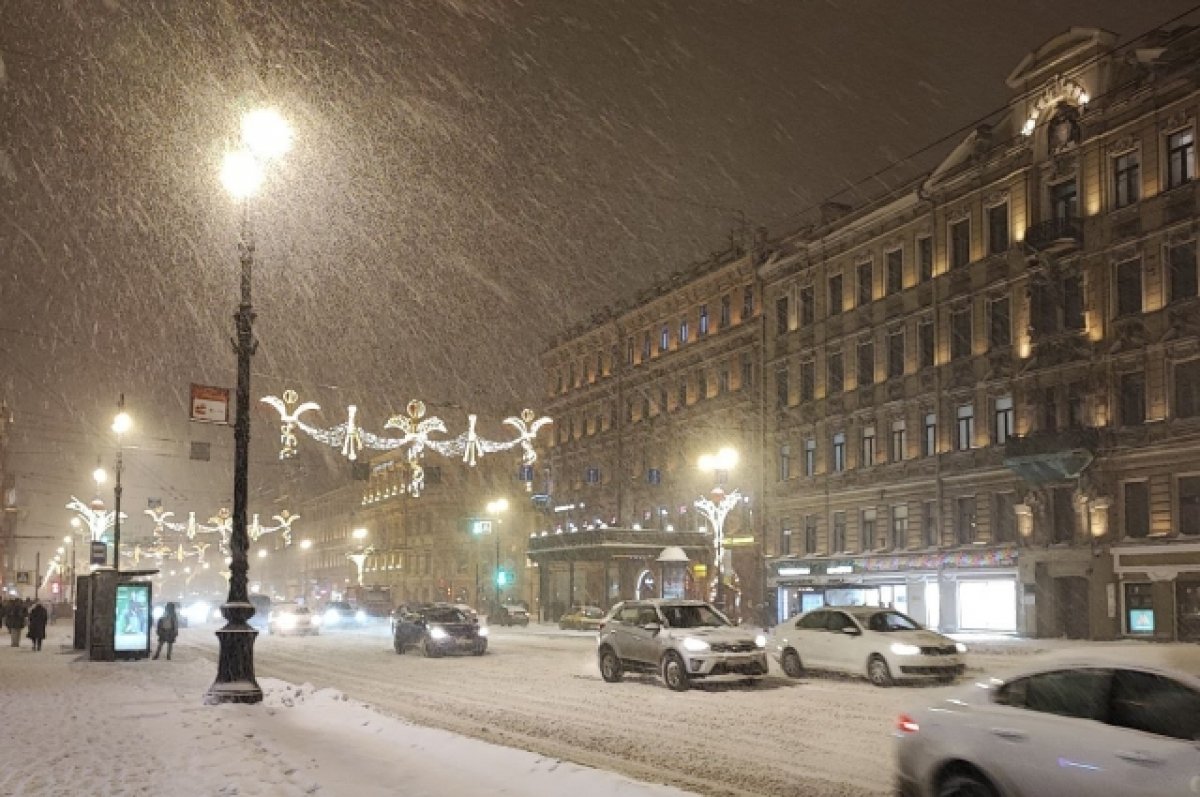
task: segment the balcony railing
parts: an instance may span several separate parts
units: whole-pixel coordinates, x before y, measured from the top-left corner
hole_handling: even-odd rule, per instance
[[[1025,242],[1036,251],[1043,251],[1076,247],[1082,244],[1082,227],[1079,217],[1065,217],[1040,222],[1026,229]]]

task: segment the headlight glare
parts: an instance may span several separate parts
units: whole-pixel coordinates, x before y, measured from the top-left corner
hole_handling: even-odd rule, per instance
[[[891,643],[890,650],[897,655],[917,655],[921,652],[919,646],[905,643]]]
[[[365,611],[360,609],[355,612],[355,621],[361,624],[367,622],[367,615]]]
[[[707,651],[711,647],[707,641],[693,637],[685,637],[682,643],[686,651],[695,652]]]
[[[965,654],[967,651],[967,646],[960,642],[956,642],[955,647],[956,651],[961,654]]]
[[[755,637],[755,643],[758,648],[765,648],[767,644],[767,638],[764,634],[760,634]]]
[[[431,639],[438,640],[444,639],[448,636],[446,631],[444,629],[435,626],[430,629],[429,634]]]
[[[478,635],[482,637],[487,637],[489,634],[489,629],[486,627],[480,627],[478,630]]]

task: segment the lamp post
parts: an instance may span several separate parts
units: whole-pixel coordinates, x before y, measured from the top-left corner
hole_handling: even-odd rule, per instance
[[[122,443],[123,435],[132,427],[132,421],[129,415],[124,411],[124,394],[121,393],[118,400],[118,412],[114,419],[111,427],[117,439],[117,445],[114,492],[115,497],[114,534],[114,570],[120,570],[121,516],[121,503],[123,490],[121,480],[123,468],[122,453]]]
[[[301,590],[300,599],[306,602],[308,590],[308,552],[311,548],[313,544],[311,539],[304,539],[300,544],[302,562],[301,573]]]
[[[69,584],[70,590],[70,597],[64,596],[64,600],[69,603],[73,603],[75,597],[75,586],[77,562],[76,555],[76,546],[75,537],[82,525],[80,518],[76,517],[71,519],[72,533],[64,537],[64,542],[69,545],[69,555],[70,579]]]
[[[486,506],[486,512],[494,520],[495,525],[491,532],[494,539],[493,602],[495,611],[499,611],[500,603],[501,570],[500,555],[500,544],[499,533],[501,521],[501,514],[510,507],[506,498],[500,498],[488,502]]]
[[[227,624],[218,631],[219,653],[217,678],[205,697],[209,703],[257,703],[262,701],[262,691],[254,678],[253,647],[257,633],[246,623],[255,611],[248,597],[248,557],[249,538],[247,528],[248,479],[248,453],[250,433],[250,359],[256,347],[253,332],[254,313],[251,300],[251,289],[254,247],[249,200],[263,182],[265,162],[287,153],[291,143],[291,129],[276,111],[263,109],[249,113],[242,119],[242,149],[227,154],[221,172],[222,182],[233,197],[242,202],[242,219],[238,245],[240,266],[240,303],[235,315],[237,368],[233,503],[228,596],[221,610]]]
[[[716,483],[709,497],[702,496],[693,503],[697,509],[706,517],[713,527],[714,553],[714,572],[716,580],[716,592],[715,601],[719,609],[725,611],[725,601],[723,571],[724,547],[723,525],[728,512],[741,501],[741,495],[736,489],[729,493],[725,493],[723,486],[729,471],[737,464],[738,458],[736,450],[729,448],[724,448],[715,454],[704,454],[699,459],[698,466],[701,471],[713,473]]]
[[[366,559],[374,552],[373,548],[364,544],[369,532],[366,528],[361,527],[353,529],[352,536],[356,543],[357,549],[346,554],[347,558],[355,564],[357,572],[357,580],[356,584],[359,588],[363,586],[363,572]]]

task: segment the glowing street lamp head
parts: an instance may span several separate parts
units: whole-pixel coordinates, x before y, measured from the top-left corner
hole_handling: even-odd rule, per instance
[[[221,168],[220,178],[227,191],[236,199],[246,199],[255,194],[263,182],[264,174],[261,162],[251,152],[244,150],[227,153]]]
[[[260,159],[272,159],[280,157],[288,152],[292,146],[293,131],[285,119],[275,109],[265,108],[249,112],[242,118],[242,134],[243,142],[253,155]]]
[[[301,541],[300,545],[301,549],[305,550],[309,550],[312,546],[313,542],[309,539],[304,539],[306,540]]]
[[[72,517],[70,523],[73,528],[78,529],[82,527],[82,521],[77,517]],[[65,539],[70,539],[70,536]]]
[[[359,540],[363,539],[368,536],[368,531],[365,527],[360,527],[354,529],[352,533],[353,538]]]
[[[97,486],[103,485],[107,479],[107,473],[103,467],[97,467],[93,472],[92,476]]]
[[[495,515],[506,511],[509,507],[508,501],[504,498],[501,498],[488,502],[486,508],[487,513]]]
[[[738,454],[736,450],[730,447],[725,447],[715,454],[705,454],[700,457],[698,463],[698,468],[702,471],[727,471],[735,467],[738,461]]]
[[[132,425],[132,420],[130,416],[127,412],[121,411],[114,418],[112,426],[112,431],[118,435],[123,434],[131,429]]]
[[[258,552],[257,556],[260,558],[265,558],[268,554],[267,550],[265,549],[260,549]]]

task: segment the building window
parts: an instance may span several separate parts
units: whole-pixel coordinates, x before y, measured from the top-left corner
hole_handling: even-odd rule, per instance
[[[688,342],[689,332],[689,325],[687,317],[681,319],[679,323],[679,342],[681,346]]]
[[[804,541],[805,545],[805,553],[810,554],[814,554],[818,553],[817,518],[815,515],[807,515],[805,518]]]
[[[842,553],[847,551],[846,526],[846,516],[844,511],[833,512],[832,525],[832,537],[830,553]]]
[[[815,320],[815,296],[813,286],[808,285],[801,288],[799,292],[799,322],[801,326],[807,326],[813,324]]]
[[[1145,481],[1126,482],[1122,486],[1122,507],[1123,533],[1125,537],[1130,538],[1142,539],[1149,536],[1150,526],[1149,484]]]
[[[923,420],[922,451],[923,456],[933,456],[937,451],[937,417],[935,412],[925,413]]]
[[[994,402],[994,442],[998,445],[1003,445],[1012,437],[1014,422],[1014,409],[1012,396],[1002,396],[996,398]]]
[[[1058,428],[1058,391],[1057,386],[1050,386],[1041,391],[1041,400],[1040,404],[1042,415],[1040,429],[1045,432],[1056,432]]]
[[[635,344],[632,338],[628,341],[627,350],[627,364],[631,366],[635,364]]]
[[[791,448],[790,444],[781,444],[778,453],[779,481],[785,481],[791,478]]]
[[[892,420],[889,457],[891,462],[899,462],[905,459],[907,450],[906,421],[903,419]]]
[[[709,333],[709,317],[707,304],[702,304],[699,309],[698,334],[701,338]]]
[[[998,493],[993,496],[992,538],[994,543],[1011,543],[1016,541],[1015,493]]]
[[[874,426],[868,426],[863,428],[861,440],[861,467],[869,467],[875,464],[876,456],[876,430]]]
[[[922,544],[927,547],[936,547],[940,545],[940,535],[938,529],[938,522],[936,501],[930,500],[923,502],[922,523]]]
[[[688,386],[686,376],[680,382],[678,388],[677,408],[681,409],[687,406],[688,402]]]
[[[874,550],[877,546],[876,529],[876,517],[877,511],[873,508],[868,508],[861,511],[860,524],[860,537],[861,549],[865,552]]]
[[[706,369],[700,369],[697,373],[697,382],[698,386],[697,391],[697,400],[700,401],[708,398],[708,373]]]
[[[789,309],[787,295],[777,298],[776,305],[776,319],[777,335],[785,335],[789,330]]]
[[[1085,386],[1080,382],[1074,382],[1067,386],[1067,427],[1075,429],[1085,427]]]
[[[805,402],[812,401],[815,394],[815,362],[811,361],[805,361],[800,363],[800,401]]]
[[[1198,288],[1196,246],[1194,240],[1169,247],[1168,258],[1170,272],[1169,281],[1169,301],[1174,302],[1196,297]]]
[[[872,262],[868,261],[858,265],[857,270],[858,284],[857,305],[862,306],[870,303],[873,299],[873,267]]]
[[[837,274],[829,277],[829,315],[832,316],[841,314],[843,310],[843,295],[842,274]]]
[[[781,523],[779,543],[779,554],[786,556],[792,554],[792,549],[791,540],[793,535],[793,531],[790,520],[783,520]]]
[[[754,287],[749,285],[744,287],[743,292],[743,304],[741,314],[741,319],[743,322],[751,318],[754,313]]]
[[[962,404],[957,407],[956,414],[957,421],[956,428],[956,448],[961,451],[973,448],[975,425],[973,405],[969,404]]]
[[[918,279],[922,282],[930,280],[933,275],[933,241],[932,237],[923,237],[917,239]]]
[[[1004,253],[1009,249],[1009,212],[1008,202],[987,208],[988,234],[988,252],[993,255]]]
[[[782,409],[787,407],[789,403],[789,375],[787,366],[776,369],[775,383],[776,389],[776,403],[777,409]]]
[[[1077,331],[1085,328],[1084,301],[1082,279],[1079,275],[1067,277],[1063,281],[1063,324],[1065,329]]]
[[[975,542],[977,533],[976,500],[975,496],[956,498],[955,507],[955,518],[956,542],[960,545],[967,545]]]
[[[905,504],[899,504],[891,507],[891,529],[890,548],[893,550],[903,549],[907,543],[908,523],[908,506]]]
[[[728,361],[723,361],[719,366],[717,372],[718,383],[717,384],[717,392],[719,396],[729,392],[730,388],[730,369]]]
[[[970,218],[966,217],[950,225],[950,244],[951,268],[966,266],[970,261]]]
[[[1135,150],[1113,158],[1114,196],[1114,207],[1121,208],[1136,203],[1140,197],[1140,167],[1138,154]]]
[[[742,353],[740,361],[741,363],[741,387],[744,388],[751,386],[753,379],[753,361],[751,357],[748,353]]]
[[[994,349],[1011,346],[1011,321],[1010,300],[1007,296],[991,300],[988,305],[989,313],[989,348]]]
[[[1052,211],[1052,218],[1057,221],[1068,221],[1078,217],[1078,194],[1076,180],[1069,180],[1050,186],[1049,190],[1050,204]]]
[[[951,358],[955,360],[971,357],[972,349],[971,329],[972,321],[971,309],[969,306],[963,309],[950,313],[951,331]]]
[[[662,353],[669,350],[669,346],[670,338],[668,325],[664,324],[660,330],[659,347],[659,352]]]
[[[723,330],[727,328],[731,325],[731,297],[728,293],[721,297],[720,312],[720,324],[719,328]]]
[[[644,362],[650,359],[652,347],[652,339],[650,331],[646,331],[643,338],[642,353],[642,361]]]
[[[1177,481],[1178,503],[1178,530],[1181,535],[1195,535],[1200,534],[1200,476],[1193,475],[1180,477]]]
[[[935,342],[934,325],[931,319],[918,323],[918,343],[919,365],[921,369],[933,367],[935,363]]]
[[[903,376],[905,368],[904,353],[904,344],[905,340],[904,329],[901,327],[889,333],[888,338],[887,373],[889,379]]]
[[[868,341],[859,343],[857,349],[857,381],[859,387],[871,386],[874,382],[874,351],[873,342]]]
[[[1029,289],[1029,319],[1032,330],[1040,335],[1049,335],[1058,331],[1058,316],[1061,300],[1054,297],[1051,287],[1043,281],[1031,281]]]
[[[886,291],[889,295],[898,293],[903,290],[903,249],[896,249],[890,251],[885,254],[886,267]]]
[[[1200,416],[1200,360],[1193,360],[1176,364],[1174,368],[1174,415],[1178,418],[1192,418]]]
[[[1148,583],[1126,583],[1124,587],[1125,603],[1125,631],[1130,634],[1146,634],[1153,635],[1155,631],[1155,618],[1153,592],[1153,585]]]
[[[1168,173],[1167,185],[1168,189],[1179,186],[1191,180],[1195,173],[1193,132],[1190,128],[1170,134],[1167,139],[1167,161]]]
[[[804,446],[804,475],[810,477],[815,475],[816,451],[816,442],[815,438],[806,438]]]
[[[844,432],[838,432],[833,437],[833,469],[835,473],[839,473],[844,472],[846,465],[845,437]]]
[[[1116,311],[1117,317],[1123,317],[1141,314],[1143,310],[1143,287],[1142,264],[1140,259],[1135,259],[1116,264]]]
[[[842,352],[833,352],[828,355],[828,364],[827,395],[833,395],[840,394],[844,388],[844,374]]]
[[[1134,426],[1144,424],[1146,415],[1145,398],[1145,375],[1141,372],[1121,374],[1119,378],[1119,418],[1122,426]]]

